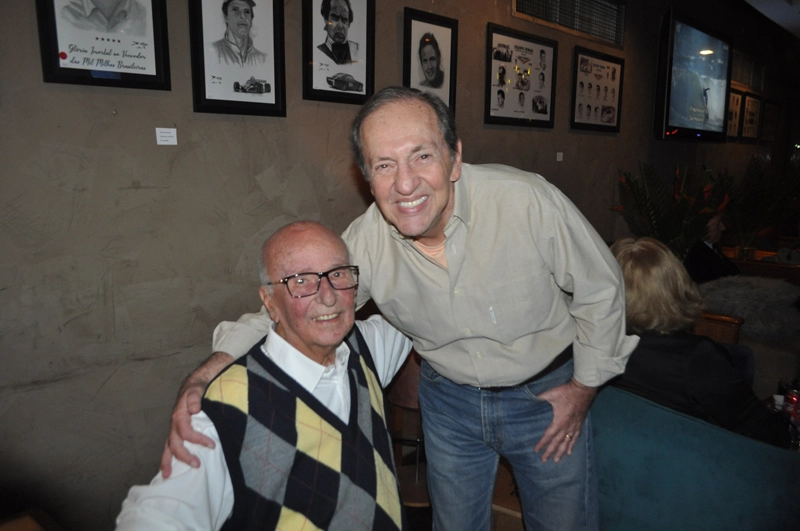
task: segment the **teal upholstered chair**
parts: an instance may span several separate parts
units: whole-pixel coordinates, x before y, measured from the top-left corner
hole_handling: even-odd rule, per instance
[[[750,531],[784,531],[800,529],[800,453],[774,447],[736,434],[657,404],[628,392],[609,387],[599,393],[591,410],[599,487],[601,527],[603,531],[691,530]]]

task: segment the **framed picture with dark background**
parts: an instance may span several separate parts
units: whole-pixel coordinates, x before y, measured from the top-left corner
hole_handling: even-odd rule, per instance
[[[485,96],[484,122],[488,124],[514,125],[531,127],[554,128],[555,85],[557,58],[557,42],[539,37],[512,29],[489,23],[487,27]]]
[[[163,90],[171,90],[167,31],[166,0],[118,0],[107,7],[88,10],[85,2],[74,0],[36,0],[43,77],[45,82]],[[126,16],[118,16],[118,11],[123,8]]]
[[[743,97],[743,93],[739,91],[731,89],[729,96],[728,116],[727,127],[727,136],[728,140],[737,140],[741,131]]]
[[[189,11],[194,111],[201,112],[274,116],[286,116],[283,23],[283,1],[277,0],[188,0]]]
[[[573,77],[570,128],[610,132],[619,132],[621,120],[621,109],[624,67],[624,59],[585,48],[576,46],[573,55]]]
[[[744,96],[744,102],[740,140],[744,142],[757,142],[760,128],[761,112],[761,98],[747,92]]]
[[[302,0],[303,76],[303,99],[327,101],[362,105],[374,92],[374,66],[375,0]]]
[[[458,21],[453,19],[405,7],[404,11],[403,86],[414,88],[437,95],[455,112],[457,64]]]

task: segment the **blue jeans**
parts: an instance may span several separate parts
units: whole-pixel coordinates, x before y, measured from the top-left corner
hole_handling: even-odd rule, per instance
[[[598,530],[599,514],[590,420],[587,416],[572,454],[563,456],[559,463],[541,461],[541,453],[534,453],[533,449],[551,422],[553,415],[551,403],[537,397],[539,393],[566,383],[574,373],[571,359],[565,365],[529,384],[496,392],[454,383],[433,370],[427,362],[423,360],[419,394],[428,465],[428,482],[433,512],[433,530],[438,531],[489,531],[491,524],[491,505],[499,457],[504,456],[512,466],[520,495],[524,521],[527,530]]]

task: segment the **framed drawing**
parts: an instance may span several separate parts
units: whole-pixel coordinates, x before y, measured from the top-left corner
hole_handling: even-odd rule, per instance
[[[455,112],[456,90],[458,26],[457,20],[405,7],[404,11],[403,86],[414,88],[437,95]]]
[[[621,120],[621,108],[624,67],[624,59],[576,46],[573,55],[573,80],[571,106],[570,128],[610,132],[619,132]]]
[[[727,127],[727,136],[728,140],[735,140],[739,137],[741,130],[742,104],[743,104],[743,93],[732,89],[731,88],[729,98],[729,105]]]
[[[374,36],[375,0],[302,0],[303,36],[303,99],[327,101],[361,105],[372,95],[374,88]]]
[[[778,127],[779,115],[779,107],[776,103],[770,102],[765,102],[763,106],[759,139],[760,143],[770,143],[776,141]]]
[[[547,128],[553,128],[554,122],[556,69],[557,61],[557,42],[489,23],[487,27],[485,96],[484,122],[488,124],[512,125]]]
[[[758,138],[761,115],[761,99],[747,92],[744,96],[744,107],[742,119],[743,120],[740,139],[744,142],[756,142]]]
[[[278,0],[203,0],[188,0],[189,11],[193,96],[193,109],[197,112],[275,116],[286,116],[283,18],[283,2]]]
[[[165,90],[171,90],[168,48],[166,9],[166,0],[106,0],[99,8],[90,0],[36,0],[43,77],[45,82]]]

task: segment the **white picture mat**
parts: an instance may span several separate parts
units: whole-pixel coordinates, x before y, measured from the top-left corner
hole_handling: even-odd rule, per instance
[[[259,0],[253,10],[253,16],[250,34],[254,48],[266,54],[268,58],[264,64],[256,66],[243,66],[226,64],[219,61],[213,43],[224,38],[227,29],[222,8],[223,0],[202,0],[203,37],[206,98],[210,100],[235,101],[270,104],[275,104],[275,65],[273,11],[273,0]],[[251,77],[268,82],[271,88],[270,92],[261,94],[237,92],[233,89],[234,83],[245,84]]]
[[[492,68],[488,75],[492,76],[490,103],[490,116],[532,120],[549,121],[553,112],[551,90],[553,85],[551,81],[553,48],[525,40],[494,33],[492,41]],[[496,59],[495,51],[499,49],[510,51],[510,57],[505,60]],[[501,88],[506,93],[504,107],[499,107],[497,92]],[[504,67],[506,76],[505,83],[497,79],[497,73],[501,65]],[[534,112],[534,102],[544,102],[545,112]],[[543,49],[547,55],[544,66],[540,65],[540,53]],[[539,86],[539,73],[545,73],[544,87]],[[520,93],[524,94],[524,106],[520,105]]]
[[[449,106],[450,86],[450,75],[452,31],[450,28],[415,20],[412,23],[410,42],[411,58],[410,87],[435,94]],[[419,41],[425,33],[432,33],[437,41],[441,55],[439,67],[444,73],[444,80],[441,87],[437,88],[421,85],[425,79],[419,55]]]
[[[618,63],[603,60],[593,56],[579,53],[575,85],[575,106],[573,110],[574,122],[579,123],[615,127],[619,125],[619,114],[621,67]],[[591,116],[587,115],[591,107]],[[581,83],[583,83],[583,87],[581,91]]]
[[[358,43],[358,57],[352,63],[339,65],[319,50],[318,46],[326,41],[325,21],[322,17],[321,12],[322,0],[313,0],[311,17],[312,23],[310,30],[312,37],[312,89],[330,91],[340,93],[344,92],[333,88],[326,79],[340,73],[351,75],[356,81],[362,83],[362,91],[344,91],[349,94],[366,94],[367,80],[367,0],[351,0],[354,19],[348,30],[348,42]]]
[[[760,113],[761,101],[758,99],[750,97],[745,97],[745,105],[743,114],[742,137],[755,139],[758,137],[760,118]]]
[[[740,120],[740,116],[742,105],[742,94],[731,92],[730,94],[727,133],[728,136],[734,137],[738,136],[738,132]]]
[[[59,54],[59,66],[63,68],[157,76],[156,63],[156,55],[153,24],[153,10],[151,0],[135,0],[145,11],[144,31],[139,35],[125,34],[121,30],[111,31],[104,31],[79,27],[72,22],[64,9],[81,3],[74,0],[54,0],[57,39]]]

